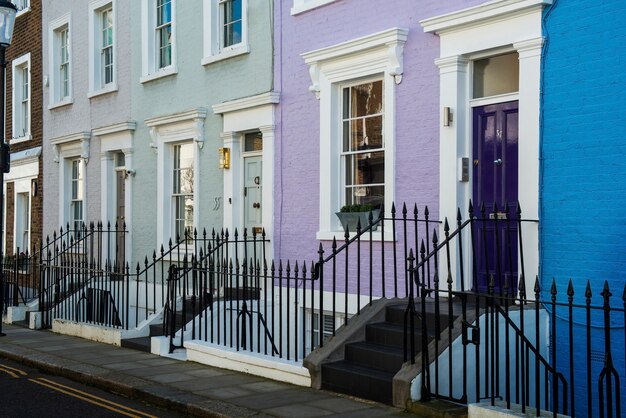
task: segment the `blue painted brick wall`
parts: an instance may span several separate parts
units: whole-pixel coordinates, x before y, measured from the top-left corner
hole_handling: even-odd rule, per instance
[[[588,279],[593,289],[593,304],[602,305],[600,293],[606,280],[613,294],[611,306],[623,307],[622,295],[626,279],[626,3],[622,0],[559,0],[546,15],[545,26],[548,42],[544,60],[543,84],[542,171],[541,197],[542,201],[541,233],[542,277],[544,291],[548,289],[552,278],[556,278],[561,300],[566,301],[567,280],[571,278],[575,286],[575,302],[584,303],[584,289]],[[576,332],[574,377],[576,392],[576,416],[586,416],[586,358],[584,327]],[[610,317],[614,324],[611,334],[612,352],[622,385],[622,410],[626,409],[625,392],[626,371],[624,361],[624,315],[620,312]],[[605,339],[599,328],[595,328],[592,346],[594,375],[592,389],[595,405],[593,415],[597,415],[597,374],[602,367]],[[556,339],[561,365],[569,363],[569,348],[567,342],[567,311],[559,312]],[[585,323],[584,309],[574,316],[574,322]],[[602,325],[602,315],[596,315],[592,321],[594,325]],[[569,366],[565,370],[569,378]]]

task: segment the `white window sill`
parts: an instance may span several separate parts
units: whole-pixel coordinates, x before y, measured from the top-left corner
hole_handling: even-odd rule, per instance
[[[249,53],[250,51],[249,45],[241,44],[236,47],[229,49],[224,50],[214,55],[202,58],[201,63],[203,65],[207,65],[224,60],[231,58]]]
[[[110,83],[110,84],[99,90],[95,91],[90,91],[87,95],[89,99],[99,96],[115,92],[119,91],[118,90],[118,85],[115,83]]]
[[[149,82],[166,77],[174,75],[178,73],[178,68],[174,65],[172,65],[159,70],[157,72],[140,77],[140,83],[145,83]]]
[[[31,7],[30,6],[17,12],[16,17],[17,18],[25,14],[26,14],[31,11]]]
[[[301,4],[294,4],[290,11],[291,15],[296,15],[322,6],[337,1],[335,0],[307,0],[306,2],[302,3],[302,0],[300,0]],[[296,0],[293,1],[296,2]]]
[[[336,238],[338,244],[339,244],[345,241],[345,231],[318,231],[316,234],[316,239],[322,241],[331,241]],[[392,242],[393,240],[393,232],[388,228],[385,229],[384,240],[379,225],[379,230],[371,232],[373,242],[379,241]],[[368,232],[361,235],[361,242],[369,241],[370,233]],[[352,232],[349,236],[349,240],[355,237],[356,233]]]
[[[73,98],[71,97],[67,98],[66,98],[61,101],[55,103],[48,106],[48,110],[52,110],[55,109],[69,105],[73,104]]]
[[[32,140],[32,136],[30,133],[21,137],[12,138],[10,141],[10,144],[16,144],[26,142]]]

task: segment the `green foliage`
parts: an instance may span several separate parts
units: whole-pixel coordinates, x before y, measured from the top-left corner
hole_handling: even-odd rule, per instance
[[[373,210],[373,209],[372,205],[368,204],[356,204],[352,205],[347,205],[343,206],[340,210],[340,212],[344,213],[357,212],[369,212]]]

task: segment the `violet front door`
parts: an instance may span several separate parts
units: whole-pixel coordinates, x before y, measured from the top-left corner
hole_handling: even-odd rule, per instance
[[[504,291],[504,283],[508,276],[509,294],[516,294],[518,270],[517,219],[518,183],[518,101],[512,101],[473,108],[473,197],[475,216],[479,219],[475,224],[475,242],[476,266],[473,288],[480,292],[487,292],[490,276],[494,278],[494,292],[499,293]],[[481,215],[480,206],[485,203],[484,219]],[[504,212],[507,204],[508,211]]]

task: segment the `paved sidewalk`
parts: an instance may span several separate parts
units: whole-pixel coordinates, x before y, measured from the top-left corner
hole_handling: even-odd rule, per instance
[[[255,376],[207,366],[196,363],[179,361],[129,349],[117,347],[45,331],[36,331],[3,324],[6,337],[0,337],[0,356],[26,364],[77,381],[194,416],[205,417],[296,417],[300,418],[328,416],[339,417],[367,417],[412,416],[397,409],[376,403],[350,398],[329,392],[310,389],[273,381]]]

